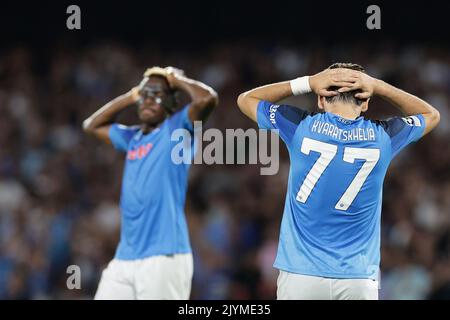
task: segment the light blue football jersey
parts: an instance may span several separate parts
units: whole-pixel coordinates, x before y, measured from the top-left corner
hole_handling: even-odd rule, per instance
[[[425,125],[423,116],[419,115],[402,118],[396,117],[383,121],[373,121],[360,117],[351,121],[331,113],[310,113],[296,107],[285,105],[276,105],[266,101],[258,103],[257,119],[260,129],[277,129],[288,150],[291,162],[284,211],[281,226],[278,250],[274,267],[286,271],[300,274],[333,278],[345,278],[378,279],[380,260],[380,228],[383,180],[390,162],[396,154],[410,143],[418,140],[423,134]]]
[[[193,133],[193,125],[188,116],[188,106],[166,119],[160,126],[144,136],[139,126],[129,127],[114,123],[109,130],[109,138],[116,149],[126,153],[126,159],[122,182],[120,206],[121,212],[121,235],[115,258],[125,260],[139,259],[157,255],[166,255],[191,252],[191,249],[184,209],[188,181],[188,172],[190,164],[184,163],[176,164],[171,157],[172,150],[178,142],[171,139],[172,132],[177,129],[185,129],[192,137]],[[190,147],[193,155],[193,142]]]

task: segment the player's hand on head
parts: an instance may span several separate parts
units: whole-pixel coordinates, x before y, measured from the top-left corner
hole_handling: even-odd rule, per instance
[[[183,70],[175,67],[169,66],[164,69],[166,70],[168,74],[178,75],[179,76],[183,76],[185,75],[184,70]]]
[[[138,85],[134,87],[129,91],[129,93],[131,96],[133,101],[135,102],[139,101],[140,97],[141,85]]]
[[[172,67],[173,66],[169,66],[165,68],[167,74],[166,78],[169,84],[172,89],[176,89],[177,87],[177,82],[179,79],[179,78],[184,76],[184,71],[178,68]]]
[[[355,82],[358,78],[357,77],[356,71],[350,69],[342,68],[338,68],[334,69],[326,69],[312,76],[310,76],[309,81],[311,89],[318,95],[327,97],[332,96],[338,95],[340,93],[338,91],[334,91],[329,89],[331,87],[351,87]]]
[[[148,80],[148,76],[145,76],[145,75],[149,69],[148,68],[145,74],[144,72],[144,76],[143,78],[138,85],[134,86],[129,92],[128,94],[132,97],[133,101],[135,102],[139,101],[140,97],[140,94],[143,88],[147,82]]]
[[[357,90],[362,91],[357,93],[356,92],[355,97],[359,99],[367,99],[371,97],[374,93],[376,84],[376,79],[362,72],[356,71],[356,79],[354,83],[350,85],[344,86],[337,91],[341,93]]]
[[[143,78],[138,85],[134,86],[129,92],[134,102],[135,102],[139,101],[141,92],[148,80],[148,78],[150,75],[149,76],[147,71],[151,69],[147,69],[147,70],[144,74],[144,76]]]

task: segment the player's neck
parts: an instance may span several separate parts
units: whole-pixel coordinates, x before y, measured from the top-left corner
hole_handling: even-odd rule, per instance
[[[361,113],[360,108],[360,107],[350,104],[331,104],[333,105],[329,105],[326,111],[332,113],[341,117],[345,119],[354,120],[359,117]]]
[[[153,124],[144,123],[142,124],[141,125],[141,130],[144,135],[149,133],[151,132],[160,126],[161,123]]]

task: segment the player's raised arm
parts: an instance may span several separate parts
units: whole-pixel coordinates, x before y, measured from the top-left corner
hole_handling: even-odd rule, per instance
[[[138,87],[136,87],[124,94],[117,97],[106,104],[98,110],[83,122],[83,130],[87,133],[94,136],[103,141],[107,143],[111,143],[109,136],[109,130],[111,125],[114,120],[115,116],[121,111],[132,104],[136,103],[139,99]]]
[[[242,112],[252,120],[257,121],[257,108],[259,101],[264,100],[274,103],[293,95],[298,95],[314,91],[317,95],[324,96],[333,96],[339,93],[329,90],[330,87],[335,86],[341,87],[353,84],[356,79],[355,71],[342,68],[327,69],[312,76],[301,77],[290,81],[285,81],[271,84],[259,87],[240,94],[237,100],[237,104]]]
[[[190,120],[193,121],[206,120],[211,112],[218,104],[218,96],[215,90],[203,83],[189,78],[184,75],[183,71],[172,67],[167,67],[166,69],[168,73],[167,78],[168,82],[173,89],[186,92],[191,97],[191,101],[188,113]]]
[[[256,122],[257,120],[257,108],[259,101],[264,100],[275,103],[276,102],[292,95],[293,95],[290,85],[290,81],[285,81],[283,82],[275,83],[256,88],[246,92],[240,94],[237,100],[237,104],[240,109],[245,115],[251,119]]]
[[[423,135],[427,134],[436,127],[440,120],[440,115],[438,110],[423,100],[415,96],[393,86],[381,80],[376,79],[366,74],[359,72],[358,74],[358,78],[353,85],[338,90],[342,92],[358,89],[361,89],[363,92],[354,95],[358,98],[366,99],[373,95],[377,95],[384,99],[398,108],[403,113],[408,116],[411,116],[421,114],[425,120],[425,127]]]

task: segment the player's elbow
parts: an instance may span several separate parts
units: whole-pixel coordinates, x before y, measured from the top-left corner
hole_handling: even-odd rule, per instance
[[[245,107],[247,99],[247,93],[245,92],[239,95],[237,99],[237,105],[242,112]]]
[[[202,110],[207,109],[207,110],[211,110],[217,106],[219,102],[218,94],[213,90],[211,90],[208,94],[202,97],[193,103],[198,109]]]
[[[237,103],[237,104],[239,108],[244,114],[248,114],[252,108],[255,102],[255,98],[252,97],[249,91],[242,93],[238,96]]]
[[[434,108],[431,116],[433,125],[433,129],[434,128],[439,124],[440,120],[440,112],[436,109]]]
[[[433,119],[436,125],[440,122],[440,112],[436,109],[434,109],[432,116]]]
[[[84,120],[82,124],[82,128],[84,132],[90,135],[92,135],[94,132],[95,131],[93,126],[92,125],[92,119],[90,118],[88,118]]]
[[[218,95],[216,91],[212,90],[208,96],[207,95],[206,101],[206,105],[211,108],[213,108],[217,107],[219,103],[219,99]]]
[[[424,135],[427,134],[435,128],[436,128],[440,121],[440,114],[438,110],[434,108],[431,108],[433,109],[429,112],[423,115],[425,119],[426,127],[424,133]]]
[[[429,129],[433,129],[439,124],[440,120],[440,112],[435,108],[433,108],[428,117],[429,117],[430,126],[431,128]]]

